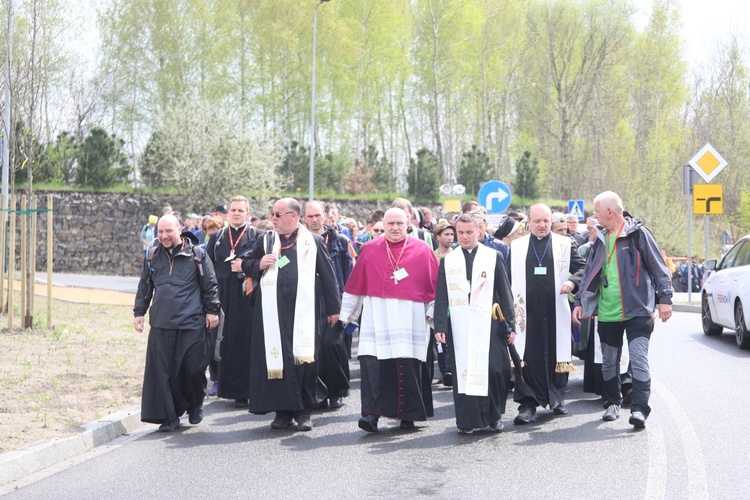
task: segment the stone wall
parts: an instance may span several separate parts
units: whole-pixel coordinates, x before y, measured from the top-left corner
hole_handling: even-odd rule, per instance
[[[139,235],[150,214],[160,215],[165,201],[170,201],[172,207],[184,214],[189,210],[172,200],[164,200],[164,195],[53,191],[34,191],[40,210],[47,208],[47,194],[53,196],[54,272],[62,273],[136,276],[140,274],[143,256]],[[390,203],[350,201],[335,201],[343,215],[355,218],[363,223],[374,209],[389,209]],[[39,211],[37,226],[37,272],[47,271],[47,246],[46,237],[48,212]],[[258,205],[251,202],[251,212],[255,214],[268,213],[271,204]],[[16,262],[20,261],[20,215],[16,232]],[[429,205],[435,215],[441,214],[441,207]],[[24,192],[18,192],[17,210],[20,210],[20,197]]]

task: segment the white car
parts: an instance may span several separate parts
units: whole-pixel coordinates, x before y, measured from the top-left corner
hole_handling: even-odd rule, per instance
[[[749,311],[750,307],[750,234],[739,240],[725,255],[717,267],[717,260],[710,260],[705,262],[703,267],[709,271],[713,271],[705,280],[702,291],[702,323],[704,334],[712,336],[721,334],[724,328],[734,329],[736,333],[736,344],[743,349],[750,349],[750,335],[747,326],[750,321]]]

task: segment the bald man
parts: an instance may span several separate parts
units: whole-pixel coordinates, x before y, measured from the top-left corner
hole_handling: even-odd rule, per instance
[[[202,422],[206,380],[205,371],[210,360],[210,352],[206,330],[218,326],[220,308],[217,283],[213,265],[201,248],[194,245],[190,237],[182,238],[178,219],[173,215],[163,215],[157,225],[158,244],[149,249],[145,259],[134,304],[134,328],[139,333],[143,332],[145,314],[150,307],[150,328],[147,347],[141,409],[141,421],[161,424],[159,431],[170,432],[180,427],[180,416],[188,411],[190,424],[196,425]]]
[[[511,243],[510,264],[512,288],[514,301],[517,338],[515,343],[524,363],[524,380],[516,380],[514,399],[519,405],[519,412],[514,421],[517,426],[533,422],[538,407],[548,406],[557,415],[564,415],[568,413],[564,400],[569,372],[573,370],[571,346],[571,311],[566,294],[576,291],[583,272],[584,262],[579,255],[571,238],[551,232],[552,216],[550,208],[543,204],[534,204],[529,209],[529,224],[530,234],[517,239]]]

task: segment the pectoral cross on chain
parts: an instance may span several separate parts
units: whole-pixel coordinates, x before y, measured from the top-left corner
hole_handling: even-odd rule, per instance
[[[398,284],[398,278],[396,276],[396,270],[394,270],[394,272],[392,276],[390,278],[394,280],[394,284]]]

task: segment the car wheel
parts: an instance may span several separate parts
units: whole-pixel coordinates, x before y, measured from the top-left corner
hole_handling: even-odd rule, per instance
[[[708,336],[714,336],[719,335],[723,332],[723,327],[717,325],[712,321],[707,295],[704,293],[702,297],[702,323],[704,334]]]
[[[739,348],[744,349],[750,349],[750,334],[748,333],[747,326],[745,322],[744,311],[742,303],[738,302],[735,308],[736,341]]]

